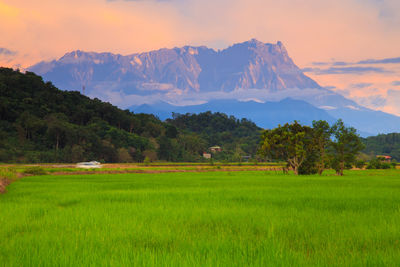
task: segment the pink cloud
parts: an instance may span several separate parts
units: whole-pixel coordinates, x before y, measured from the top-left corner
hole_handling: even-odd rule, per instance
[[[400,37],[400,14],[389,10],[400,10],[400,1],[395,0],[377,1],[365,1],[343,0],[332,1],[310,0],[185,0],[155,1],[55,0],[32,1],[28,0],[0,0],[0,16],[2,20],[0,27],[0,47],[19,52],[11,57],[0,58],[0,65],[13,66],[18,64],[27,67],[41,60],[47,60],[60,57],[65,53],[76,49],[101,52],[107,51],[116,53],[127,54],[161,48],[188,45],[212,45],[220,49],[225,45],[256,38],[267,43],[282,40],[295,62],[301,67],[306,67],[313,62],[327,62],[333,58],[337,61],[356,62],[368,58],[384,58],[399,57]],[[368,73],[368,75],[330,74],[318,75],[307,73],[323,86],[333,85],[339,90],[347,90],[347,94],[354,99],[365,97],[371,94],[386,97],[388,90],[394,89],[391,83],[398,78],[398,68],[389,64],[384,66],[394,73]],[[353,88],[352,84],[372,83],[369,88]]]

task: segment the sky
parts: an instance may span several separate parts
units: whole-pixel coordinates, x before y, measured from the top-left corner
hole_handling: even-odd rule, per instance
[[[0,65],[4,66],[26,68],[40,61],[56,59],[73,50],[120,53],[124,55],[167,47],[190,45],[204,45],[217,49],[222,49],[236,43],[245,41],[255,38],[263,42],[275,43],[279,40],[283,42],[293,60],[306,74],[322,85],[346,96],[367,107],[400,115],[400,73],[400,1],[396,0],[235,0],[43,0],[39,1],[23,0],[0,0]]]

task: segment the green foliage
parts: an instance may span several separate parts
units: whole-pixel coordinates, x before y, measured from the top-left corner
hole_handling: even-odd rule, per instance
[[[41,175],[45,175],[47,174],[46,170],[39,166],[32,166],[34,167],[29,167],[25,168],[22,172],[25,174],[35,175],[36,176]]]
[[[262,135],[261,139],[262,139],[261,143],[260,154],[271,159],[286,161],[290,167],[294,170],[295,174],[299,174],[299,168],[307,159],[311,161],[314,148],[312,132],[312,128],[300,125],[296,120],[294,123],[281,126],[271,130],[265,130]],[[311,172],[312,169],[304,167],[300,173],[304,174]]]
[[[362,140],[365,145],[365,147],[363,150],[364,153],[373,155],[374,157],[377,155],[386,155],[390,156],[400,162],[400,133],[390,133],[388,134],[380,134],[377,136],[373,136],[366,138]]]
[[[10,185],[6,194],[0,195],[0,266],[214,266],[397,266],[400,261],[399,239],[400,235],[400,185],[399,172],[395,170],[365,170],[361,171],[346,171],[347,178],[325,174],[321,177],[285,175],[273,172],[232,172],[132,174],[107,175],[103,174],[85,176],[81,175],[47,176],[24,178]]]
[[[393,165],[391,163],[385,162],[381,160],[380,161],[379,157],[368,162],[367,169],[388,169],[393,168]]]
[[[0,162],[73,162],[96,159],[109,162],[141,160],[141,152],[150,147],[148,140],[140,135],[146,131],[145,126],[152,124],[155,129],[150,132],[154,135],[161,132],[164,124],[152,116],[136,115],[128,111],[121,110],[111,104],[102,102],[97,99],[92,100],[78,92],[60,91],[50,83],[44,83],[42,78],[29,71],[25,74],[5,68],[0,68],[0,135],[3,141],[0,145]]]
[[[393,159],[391,162],[392,167],[395,168],[396,168],[398,163],[397,160]]]
[[[144,160],[144,162],[145,166],[149,166],[151,162],[150,158],[147,156],[146,156]]]
[[[247,155],[256,155],[261,131],[262,129],[258,127],[252,122],[246,119],[237,119],[233,116],[228,116],[222,113],[205,112],[198,114],[173,114],[173,119],[166,120],[172,125],[178,128],[179,132],[184,133],[185,137],[181,135],[178,138],[185,147],[185,149],[199,154],[200,155],[212,146],[218,145],[223,148],[223,153],[215,153],[215,159],[219,161],[239,161],[238,154]]]
[[[365,165],[365,161],[363,160],[357,160],[355,163],[355,167],[360,168],[358,169],[363,169]]]
[[[307,164],[309,164],[311,168],[316,168],[319,175],[321,175],[325,168],[325,163],[327,159],[327,155],[326,151],[331,141],[332,129],[326,121],[318,121],[313,121],[312,125],[313,127],[313,136],[315,147],[315,152],[319,155],[313,155],[311,160],[315,160],[316,166],[314,167],[311,162]],[[316,170],[312,169],[313,170],[308,173],[312,173]]]
[[[339,120],[331,128],[326,121],[313,121],[313,128],[301,125],[296,121],[291,124],[286,124],[271,130],[266,130],[262,133],[259,154],[273,160],[281,160],[287,162],[287,166],[293,169],[295,174],[313,174],[317,173],[321,174],[326,167],[333,167],[339,175],[343,175],[343,170],[351,168],[355,162],[356,156],[363,147],[361,141],[354,128],[344,126],[343,121]],[[333,140],[330,139],[333,133]]]
[[[219,160],[233,161],[238,155],[238,151],[244,155],[254,155],[257,149],[260,129],[253,123],[245,119],[240,120],[224,114],[207,112],[199,114],[174,115],[173,119],[163,123],[153,115],[145,114],[135,114],[127,110],[122,110],[108,103],[104,103],[98,99],[91,99],[76,92],[59,90],[50,83],[44,83],[41,77],[30,72],[22,73],[5,68],[0,68],[0,141],[0,162],[30,163],[51,162],[74,162],[96,160],[104,162],[142,162],[147,155],[153,160],[198,162],[203,161],[202,154],[211,146],[218,145],[222,146],[224,152],[217,156]]]
[[[352,127],[346,127],[342,120],[338,120],[332,127],[332,131],[334,139],[332,143],[331,142],[332,166],[338,175],[343,175],[343,170],[347,168],[351,168],[351,165],[355,163],[357,154],[364,148],[364,146],[358,134],[356,134],[356,130]]]
[[[17,177],[17,173],[15,168],[9,168],[4,167],[0,168],[0,179],[6,178],[12,180],[16,178]]]

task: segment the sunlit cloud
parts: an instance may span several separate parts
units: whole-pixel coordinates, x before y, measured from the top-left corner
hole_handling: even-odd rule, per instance
[[[373,85],[373,83],[358,83],[350,85],[354,88],[360,88],[360,89],[362,88],[369,87]]]
[[[391,84],[391,85],[396,86],[400,86],[400,81],[393,81]]]
[[[371,59],[360,61],[356,64],[394,64],[400,64],[400,57],[396,57],[394,58],[376,59]]]
[[[12,51],[6,48],[1,48],[0,46],[0,55],[9,56],[13,56],[17,54],[15,51]]]
[[[0,27],[0,46],[15,53],[11,54],[0,53],[0,64],[4,66],[28,67],[42,60],[50,60],[61,57],[66,53],[78,49],[86,51],[109,52],[123,55],[153,50],[165,47],[169,48],[187,45],[204,45],[218,49],[254,38],[264,42],[276,43],[279,39],[284,43],[295,63],[305,70],[309,76],[323,86],[334,86],[333,91],[344,92],[355,100],[367,97],[366,89],[375,88],[379,91],[375,94],[382,97],[393,96],[399,85],[395,82],[400,75],[400,60],[399,56],[400,36],[400,0],[342,0],[332,1],[310,0],[153,0],[84,0],[44,0],[40,1],[20,0],[0,0],[0,16],[2,20]],[[354,84],[373,83],[370,87],[358,88]],[[386,110],[397,110],[388,101]]]
[[[355,74],[376,73],[390,73],[391,71],[384,68],[378,67],[360,67],[357,66],[353,67],[332,67],[324,69],[320,68],[306,68],[302,69],[304,73],[305,72],[312,72],[317,75],[336,74]]]

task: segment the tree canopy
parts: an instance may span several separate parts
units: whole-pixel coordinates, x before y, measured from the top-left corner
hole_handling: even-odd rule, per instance
[[[259,152],[262,156],[275,160],[281,160],[287,162],[288,167],[292,168],[295,174],[303,174],[322,173],[326,165],[332,166],[336,171],[338,175],[343,175],[344,168],[349,165],[355,164],[356,155],[363,147],[360,137],[356,134],[356,130],[351,127],[346,127],[340,119],[331,128],[326,121],[313,121],[313,127],[304,126],[295,121],[291,124],[287,124],[262,132],[261,141]]]
[[[43,162],[74,162],[88,160],[96,160],[108,162],[141,162],[146,156],[151,160],[184,161],[204,161],[202,154],[207,151],[210,146],[219,145],[224,151],[214,156],[227,161],[234,160],[237,154],[255,155],[261,129],[251,122],[245,119],[240,120],[224,114],[207,112],[198,114],[174,114],[173,119],[163,122],[151,114],[136,114],[128,110],[122,110],[115,106],[97,99],[91,99],[75,91],[61,91],[49,82],[44,82],[41,77],[31,72],[22,73],[8,68],[0,68],[0,162],[24,162],[28,163]]]

